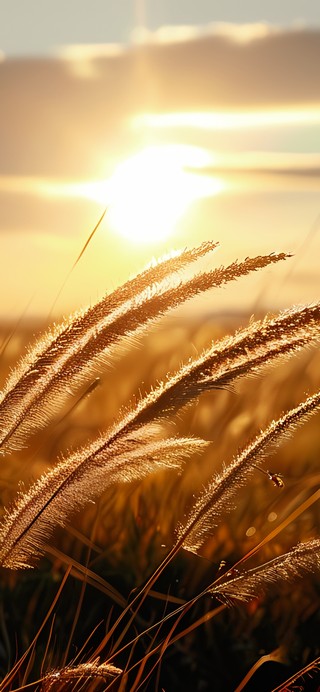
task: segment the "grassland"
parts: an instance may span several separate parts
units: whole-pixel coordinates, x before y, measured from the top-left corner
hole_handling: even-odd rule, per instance
[[[309,570],[293,584],[270,582],[265,594],[229,609],[234,599],[217,600],[207,587],[228,569],[235,580],[239,571],[232,567],[261,543],[260,550],[246,564],[246,568],[264,563],[319,535],[319,467],[320,445],[318,412],[271,455],[239,487],[231,509],[207,532],[197,555],[180,547],[140,605],[136,618],[114,635],[104,647],[101,643],[128,601],[133,603],[137,593],[176,542],[177,525],[185,520],[196,496],[200,495],[213,473],[221,473],[235,455],[273,419],[277,419],[319,388],[320,354],[314,346],[261,372],[203,392],[198,399],[161,424],[164,437],[199,438],[209,443],[201,454],[191,454],[179,473],[174,469],[163,469],[128,483],[116,482],[74,516],[65,528],[57,526],[53,538],[46,541],[44,555],[35,570],[19,571],[2,568],[0,624],[1,632],[0,663],[3,682],[0,689],[83,690],[120,689],[117,677],[110,687],[100,669],[100,678],[87,668],[87,677],[71,677],[71,666],[95,664],[93,652],[100,653],[100,663],[110,658],[110,649],[120,635],[117,651],[139,635],[137,641],[110,659],[120,669],[137,665],[126,681],[126,689],[162,690],[212,690],[226,692],[237,689],[268,691],[319,656],[319,642],[314,632],[319,631],[319,572]],[[57,458],[82,444],[94,443],[97,432],[109,429],[130,400],[131,406],[182,364],[198,357],[208,345],[248,323],[249,315],[181,317],[178,311],[151,327],[146,335],[131,338],[101,366],[60,410],[57,418],[28,440],[28,447],[15,451],[2,464],[0,480],[2,506],[10,506],[20,482],[27,486],[55,465]],[[1,360],[1,382],[41,325],[26,324],[12,333],[12,325],[2,325],[2,341],[12,334]],[[36,636],[37,640],[11,680],[5,677]],[[69,678],[46,678],[47,671],[57,671],[69,664]],[[41,633],[41,627],[64,577],[65,584]],[[316,690],[317,666],[304,684]],[[258,661],[257,669],[241,688],[241,681]],[[190,601],[180,616],[165,617]],[[162,623],[148,633],[148,628],[156,622]],[[159,646],[153,657],[147,653]]]

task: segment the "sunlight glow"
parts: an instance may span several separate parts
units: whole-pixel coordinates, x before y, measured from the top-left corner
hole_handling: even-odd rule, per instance
[[[295,108],[288,110],[278,110],[243,112],[181,112],[162,114],[145,114],[135,117],[132,121],[133,126],[138,128],[143,127],[158,129],[159,128],[180,128],[214,130],[225,130],[270,127],[275,127],[285,125],[320,124],[320,110],[315,108],[300,110]]]
[[[196,199],[213,197],[226,188],[226,183],[211,173],[216,158],[204,149],[183,145],[163,145],[145,148],[118,164],[110,177],[101,180],[76,182],[52,180],[33,177],[0,176],[0,190],[52,197],[72,197],[92,200],[108,208],[108,225],[114,231],[135,242],[153,242],[164,240],[174,231],[179,220]]]
[[[183,168],[188,165],[197,167],[203,165],[208,158],[203,151],[187,147],[169,146],[165,147],[151,147],[142,151],[119,165],[111,179],[111,207],[109,216],[110,222],[115,230],[126,236],[138,241],[150,241],[163,239],[172,233],[177,222],[192,202],[200,197],[209,196],[217,192],[217,181],[189,173]]]
[[[198,199],[215,195],[223,189],[223,182],[215,177],[196,174],[196,169],[212,163],[212,159],[204,150],[188,146],[149,146],[118,165],[110,179],[104,183],[89,183],[86,187],[82,186],[82,193],[92,199],[108,204],[108,222],[114,231],[136,242],[151,242],[163,240],[172,233],[178,221],[192,203]],[[193,168],[192,172],[187,171],[188,166]]]

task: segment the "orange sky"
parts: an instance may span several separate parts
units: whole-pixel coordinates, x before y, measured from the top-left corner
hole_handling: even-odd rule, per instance
[[[256,295],[264,289],[264,299],[269,305],[318,299],[320,250],[318,222],[320,211],[320,31],[301,28],[288,30],[258,25],[244,31],[235,26],[184,32],[177,28],[145,35],[142,43],[131,46],[70,47],[55,58],[27,60],[6,59],[0,62],[1,105],[0,214],[1,269],[2,317],[19,315],[32,297],[29,314],[46,314],[73,262],[105,206],[112,199],[114,205],[56,304],[57,315],[98,297],[137,270],[154,255],[213,237],[221,242],[221,251],[214,261],[227,261],[255,253],[289,249],[297,254],[284,284],[278,268],[256,282]],[[249,309],[256,298],[245,290],[245,281],[242,290],[228,291],[229,305]],[[224,292],[211,305],[216,310],[228,299]]]

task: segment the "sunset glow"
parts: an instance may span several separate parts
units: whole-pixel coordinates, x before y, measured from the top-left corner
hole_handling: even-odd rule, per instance
[[[212,161],[205,151],[194,147],[168,145],[149,147],[132,156],[119,164],[110,179],[104,182],[91,183],[81,186],[83,195],[108,205],[108,222],[114,231],[136,242],[151,242],[165,239],[173,232],[178,221],[195,200],[217,194],[223,189],[223,182],[219,179],[187,171],[186,167],[200,168]]]
[[[109,4],[104,2],[89,18],[98,25],[95,36],[82,16],[83,28],[64,12],[63,22],[47,21],[42,2],[34,1],[44,19],[23,33],[12,19],[2,25],[14,27],[12,32],[3,30],[0,58],[3,109],[0,113],[3,140],[0,177],[1,216],[0,220],[3,294],[2,314],[12,318],[24,311],[26,286],[31,294],[46,285],[32,305],[33,314],[45,314],[50,300],[105,210],[105,216],[54,310],[66,314],[134,274],[151,258],[178,247],[192,246],[212,238],[219,240],[227,262],[255,253],[278,251],[292,252],[299,258],[281,291],[269,288],[268,303],[285,305],[293,301],[313,301],[319,292],[320,95],[319,90],[320,34],[316,0],[304,4],[303,17],[293,19],[290,3],[268,2],[262,22],[259,4],[232,3],[234,17],[223,3],[212,20],[211,3],[160,3],[152,19],[152,3],[137,0],[134,13],[116,11],[111,4],[109,21],[101,20]],[[244,295],[240,285],[232,299],[242,307],[252,294]],[[4,0],[13,18],[20,0]]]
[[[285,125],[311,125],[320,123],[320,109],[313,108],[307,109],[293,109],[287,110],[279,110],[236,112],[178,112],[174,113],[156,114],[147,113],[133,118],[132,122],[134,127],[147,127],[156,129],[169,128],[180,128],[214,130],[226,130],[271,127],[277,127]]]
[[[186,147],[168,147],[151,147],[128,159],[123,163],[119,165],[111,179],[111,195],[110,222],[114,229],[121,234],[137,241],[150,241],[163,239],[172,233],[177,222],[194,200],[217,193],[220,188],[219,181],[201,177],[184,171],[184,166],[189,165],[198,166],[204,163],[205,155],[203,151]]]

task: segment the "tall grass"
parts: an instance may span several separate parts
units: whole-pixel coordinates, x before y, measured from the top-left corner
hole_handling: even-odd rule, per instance
[[[161,689],[161,664],[170,669],[170,651],[198,634],[210,620],[218,620],[222,612],[240,602],[260,603],[284,583],[305,583],[320,569],[320,540],[308,531],[299,542],[280,555],[277,544],[270,558],[247,568],[247,561],[269,546],[271,541],[319,498],[319,491],[306,493],[295,502],[288,496],[288,512],[274,531],[227,562],[229,547],[220,545],[220,562],[201,573],[204,555],[212,557],[209,548],[214,540],[219,545],[221,527],[232,527],[232,517],[244,492],[248,503],[256,504],[249,494],[259,478],[281,493],[286,482],[278,470],[270,471],[269,456],[320,408],[320,392],[310,393],[275,417],[272,409],[268,412],[269,424],[244,444],[239,434],[237,450],[229,431],[245,411],[221,420],[216,432],[224,441],[223,467],[201,477],[187,507],[177,515],[181,490],[189,469],[203,457],[207,466],[213,465],[214,450],[208,439],[192,432],[192,425],[179,435],[182,420],[195,415],[195,402],[211,394],[210,402],[245,378],[260,375],[268,380],[271,365],[283,373],[284,363],[318,342],[320,335],[320,304],[294,307],[239,328],[234,334],[216,338],[143,391],[117,409],[118,392],[111,376],[124,370],[128,353],[137,369],[144,352],[136,349],[137,340],[143,337],[146,351],[154,326],[172,309],[202,293],[289,258],[285,254],[259,256],[206,272],[183,273],[216,248],[215,243],[206,243],[193,250],[186,250],[159,261],[95,304],[48,331],[27,352],[8,377],[0,397],[0,449],[4,471],[4,496],[12,488],[11,504],[4,510],[0,531],[0,557],[5,583],[22,584],[14,571],[36,567],[43,576],[43,555],[52,560],[49,572],[51,585],[64,564],[65,577],[32,641],[24,642],[24,652],[16,651],[0,686],[0,691],[19,689],[60,690]],[[90,513],[104,492],[120,494],[125,483],[134,489],[146,477],[166,495],[164,476],[178,474],[163,510],[159,532],[163,534],[165,521],[172,525],[164,544],[156,550],[154,542],[156,515],[148,528],[144,526],[143,509],[151,496],[141,491],[133,536],[121,541],[121,550],[133,550],[132,567],[143,556],[145,568],[138,581],[122,578],[136,588],[128,599],[117,585],[99,575],[98,564],[105,549],[97,539],[108,507],[102,503],[90,536],[79,530],[78,511]],[[82,406],[94,400],[100,375],[110,381],[109,401],[113,400],[112,419],[103,429],[92,424],[84,441],[85,426],[81,424]],[[71,620],[60,616],[60,630],[69,627],[66,649],[57,656],[55,620],[71,579],[80,580],[82,586]],[[76,629],[88,619],[86,593],[92,589],[103,595],[103,610],[96,631],[89,632],[80,651],[74,652]],[[174,593],[166,581],[180,555],[193,553],[199,581],[191,577],[183,595]],[[133,526],[128,504],[123,506],[112,530],[117,535],[117,527]],[[231,690],[228,672],[211,672],[217,689]],[[68,554],[61,527],[81,545],[80,553]],[[39,460],[51,445],[54,450],[51,468],[37,472]],[[72,432],[73,449],[68,443],[75,410],[78,422],[78,436]],[[29,480],[14,492],[15,476]],[[210,689],[199,673],[199,686],[193,689]],[[28,473],[25,467],[26,449],[30,450]],[[30,595],[29,615],[35,611]],[[236,689],[245,689],[246,678]],[[208,604],[200,615],[200,603]],[[68,444],[61,439],[62,428]]]

